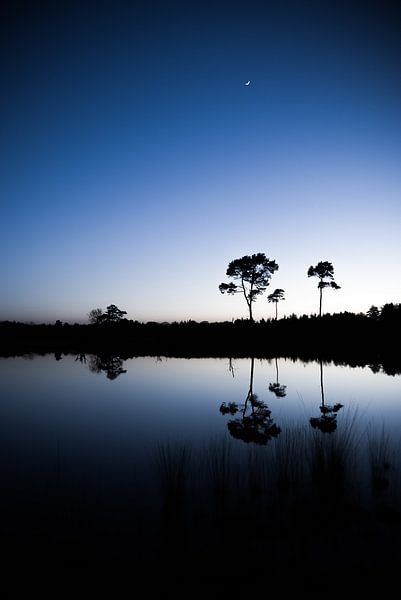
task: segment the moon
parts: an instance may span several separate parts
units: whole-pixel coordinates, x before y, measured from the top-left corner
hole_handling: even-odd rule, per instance
[[[245,81],[245,86],[249,86],[251,82],[249,79],[246,83]]]

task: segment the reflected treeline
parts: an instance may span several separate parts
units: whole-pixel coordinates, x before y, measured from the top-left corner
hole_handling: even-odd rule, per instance
[[[337,427],[337,413],[343,406],[340,402],[333,405],[328,405],[325,401],[323,373],[323,365],[322,360],[319,361],[320,373],[320,380],[321,400],[320,411],[321,415],[318,417],[311,417],[310,422],[311,426],[318,429],[324,433],[333,433]]]
[[[77,361],[88,366],[91,373],[98,374],[104,372],[109,380],[114,380],[119,376],[127,372],[123,367],[124,363],[123,359],[121,357],[112,355],[97,355],[91,354],[87,355],[81,353],[76,355],[75,361]],[[55,355],[55,360],[60,360],[60,357]]]
[[[98,373],[105,372],[108,379],[113,380],[122,374],[127,372],[123,367],[123,360],[118,356],[106,356],[90,355],[88,361],[89,370],[93,373]]]
[[[75,361],[88,366],[90,372],[95,373],[93,374],[105,373],[107,378],[111,380],[114,380],[122,374],[124,374],[128,371],[124,368],[124,363],[128,358],[123,358],[117,355],[103,354],[92,354],[78,353],[75,357]],[[62,357],[61,353],[55,353],[54,356],[56,361],[60,361]],[[163,357],[159,356],[155,356],[156,363],[159,363],[163,361]]]
[[[336,366],[344,366],[368,368],[375,374],[381,373],[392,376],[401,375],[401,357],[399,360],[395,355],[392,361],[386,360],[382,357],[380,361],[375,362],[367,360],[352,358],[342,360],[337,357],[332,357],[323,351],[315,354],[308,354],[300,353],[295,355],[281,354],[272,355],[266,354],[255,354],[254,356],[262,359],[275,360],[276,370],[276,381],[269,384],[269,390],[278,397],[283,397],[287,394],[285,385],[280,384],[279,380],[278,363],[278,357],[284,359],[289,359],[295,362],[299,360],[305,363],[324,361],[327,364],[332,364]],[[79,362],[85,362],[85,357],[91,355],[101,357],[104,363],[117,357],[122,361],[143,356],[142,354],[134,353],[129,351],[119,352],[94,352],[80,353],[57,350],[52,353],[56,361],[60,361],[63,356],[74,355]],[[169,358],[222,358],[210,352],[205,354],[201,353],[191,354],[176,353],[171,355],[167,354],[150,354],[158,363]],[[233,364],[233,357],[238,359],[247,358],[240,355],[232,355],[228,360],[228,368],[233,377],[235,376],[235,368]],[[36,352],[23,352],[21,356],[34,358],[35,355],[45,355],[51,353],[46,351],[42,352],[34,351]],[[0,352],[0,356],[18,356],[18,353],[4,354]]]
[[[272,438],[276,437],[280,434],[281,430],[274,422],[271,416],[271,411],[265,403],[259,400],[253,390],[254,368],[255,359],[251,357],[249,389],[244,403],[239,404],[235,402],[222,403],[219,409],[222,415],[234,415],[239,414],[239,417],[228,422],[227,426],[230,433],[233,437],[248,443],[252,442],[257,444],[264,445]],[[232,362],[230,364],[230,371],[233,372]]]

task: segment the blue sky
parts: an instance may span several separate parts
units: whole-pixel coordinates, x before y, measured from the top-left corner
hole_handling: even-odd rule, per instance
[[[1,10],[1,142],[0,181],[1,319],[85,321],[89,309],[114,303],[127,311],[130,318],[142,320],[221,320],[248,316],[242,298],[221,296],[217,288],[231,259],[261,251],[280,265],[266,293],[284,287],[287,299],[279,305],[279,314],[312,313],[318,310],[317,282],[306,277],[307,268],[321,260],[332,261],[340,291],[325,290],[323,306],[324,311],[366,311],[370,305],[401,301],[401,168],[401,18],[395,2],[265,2],[231,3],[71,1],[67,2],[5,2]],[[262,297],[255,304],[255,318],[273,316],[275,308]]]

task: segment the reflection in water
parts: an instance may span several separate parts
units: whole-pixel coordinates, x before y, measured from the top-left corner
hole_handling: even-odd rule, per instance
[[[127,372],[123,367],[123,360],[118,356],[108,356],[90,355],[88,364],[90,372],[96,373],[100,373],[104,371],[108,379],[113,380],[117,378],[118,376]]]
[[[125,565],[136,582],[141,573],[165,573],[171,589],[176,589],[174,578],[190,577],[185,592],[205,573],[210,574],[205,596],[218,586],[221,597],[230,597],[226,587],[232,584],[234,599],[241,578],[243,595],[271,588],[291,573],[298,590],[325,589],[341,580],[341,593],[348,589],[347,578],[353,574],[357,584],[370,583],[381,568],[385,586],[393,572],[395,579],[401,558],[401,462],[398,450],[400,412],[398,380],[374,376],[368,371],[335,368],[337,398],[347,395],[354,378],[360,383],[361,403],[373,402],[382,392],[376,413],[371,413],[372,431],[367,441],[368,421],[326,403],[323,382],[323,367],[320,363],[320,392],[317,385],[316,369],[298,365],[299,384],[290,384],[286,400],[279,400],[282,431],[272,423],[269,408],[254,395],[254,360],[239,363],[251,366],[249,383],[227,372],[227,362],[173,360],[167,364],[154,357],[139,361],[129,386],[105,382],[107,373],[112,379],[125,370],[121,357],[83,355],[66,357],[59,364],[56,357],[38,357],[34,365],[24,360],[1,362],[6,401],[1,402],[1,466],[4,563],[6,559],[18,566],[33,563],[37,570],[62,564],[87,567]],[[373,417],[386,416],[393,428],[392,437],[380,436]],[[298,407],[291,397],[297,385],[309,404]],[[243,556],[244,548],[251,559],[251,571],[234,558]],[[318,426],[311,427],[308,417],[320,406]],[[263,376],[265,395],[270,398],[267,386],[270,367]],[[94,383],[91,371],[105,374]],[[240,408],[233,397],[246,402]],[[243,383],[236,396],[229,395]],[[232,422],[229,436],[225,423]],[[278,437],[266,444],[274,432]],[[236,438],[257,443],[236,442]],[[201,401],[188,402],[189,396]]]
[[[75,361],[84,364],[88,364],[90,372],[98,374],[102,372],[106,372],[106,377],[110,380],[115,380],[118,376],[127,372],[123,367],[124,361],[119,356],[107,355],[102,355],[92,354],[87,357],[83,352],[76,355]],[[59,358],[55,355],[56,360],[60,360],[61,357]]]
[[[260,591],[266,584],[266,563],[276,575],[288,576],[289,564],[298,590],[326,589],[341,581],[341,591],[347,589],[350,579],[361,587],[366,580],[363,573],[369,572],[369,585],[375,576],[379,582],[386,582],[400,559],[401,525],[401,490],[397,483],[396,454],[391,455],[386,436],[374,437],[361,447],[357,421],[351,413],[349,420],[343,419],[335,435],[329,436],[320,435],[305,424],[301,427],[289,428],[275,441],[274,448],[243,448],[242,461],[231,443],[213,441],[198,454],[187,447],[165,445],[159,453],[159,473],[161,494],[160,513],[161,560],[190,569],[192,578],[198,577],[197,570],[215,568],[227,592],[227,570],[221,567],[225,557],[239,555],[245,547],[250,553],[255,574],[244,573],[244,591]],[[243,572],[240,568],[234,585]]]
[[[276,374],[276,382],[272,383],[269,384],[269,391],[273,393],[278,397],[285,397],[286,395],[286,386],[279,383],[279,379],[278,364],[277,357],[275,358]]]
[[[219,410],[223,415],[227,414],[234,415],[240,411],[241,417],[229,421],[227,425],[230,434],[235,438],[240,439],[247,443],[252,442],[257,444],[264,445],[272,438],[278,436],[281,430],[274,422],[271,416],[271,411],[265,403],[259,400],[257,396],[253,391],[254,363],[254,358],[251,358],[250,380],[248,392],[244,404],[238,404],[234,402],[226,403],[222,403]]]
[[[321,415],[320,417],[311,417],[310,420],[311,427],[319,429],[324,433],[333,433],[337,427],[337,413],[343,406],[340,402],[333,405],[327,405],[325,402],[324,390],[323,375],[323,366],[321,358],[319,362],[320,366],[320,379],[321,399],[321,403],[320,407]]]
[[[229,366],[228,364],[229,371],[232,375],[233,379],[235,376],[235,370],[233,365],[232,358],[229,358]]]

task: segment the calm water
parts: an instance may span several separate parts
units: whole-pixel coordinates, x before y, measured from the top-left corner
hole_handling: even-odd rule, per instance
[[[397,448],[401,431],[401,389],[399,377],[374,372],[369,368],[355,368],[287,360],[135,358],[123,361],[102,359],[92,356],[46,356],[24,358],[0,359],[2,401],[0,405],[1,507],[4,518],[2,535],[8,545],[10,557],[21,556],[21,542],[28,554],[34,552],[27,540],[40,540],[39,555],[46,559],[61,547],[79,560],[96,551],[100,559],[118,557],[122,548],[132,547],[132,538],[141,539],[141,552],[148,552],[158,526],[157,517],[164,502],[160,494],[160,449],[185,447],[200,455],[225,440],[238,458],[252,451],[271,452],[282,437],[299,427],[312,431],[313,418],[315,434],[327,439],[352,426],[361,443],[374,433],[384,431]]]
[[[4,454],[33,464],[37,459],[41,469],[50,468],[52,461],[59,460],[65,465],[76,461],[82,470],[85,464],[115,471],[127,463],[136,468],[147,465],[157,444],[173,441],[202,445],[217,436],[230,436],[227,427],[230,415],[222,415],[219,410],[222,403],[245,403],[250,383],[251,359],[211,359],[133,358],[116,365],[95,361],[91,355],[84,357],[65,356],[56,361],[53,355],[28,358],[0,359],[0,371],[3,398],[0,408],[1,443]],[[368,368],[355,368],[322,364],[324,402],[330,406],[340,402],[344,407],[336,413],[339,427],[349,411],[356,412],[360,426],[384,427],[394,438],[401,433],[401,383],[399,377],[373,372]],[[280,359],[273,361],[254,359],[253,391],[269,408],[274,422],[282,429],[295,424],[308,424],[310,417],[320,417],[321,395],[320,364]],[[285,396],[279,398],[268,386],[277,383],[284,387]]]

